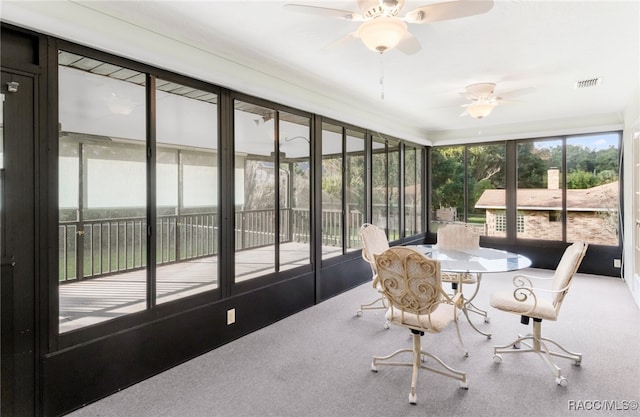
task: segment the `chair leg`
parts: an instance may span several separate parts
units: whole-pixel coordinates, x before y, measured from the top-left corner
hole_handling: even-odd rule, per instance
[[[489,323],[490,319],[486,310],[481,309],[470,302],[467,302],[465,307],[468,312],[471,312],[476,314],[482,316],[485,323]]]
[[[418,371],[421,367],[421,345],[420,334],[412,333],[413,341],[413,356],[411,388],[409,395],[409,402],[415,405],[417,400],[416,397],[416,387],[418,375]]]
[[[466,373],[454,369],[447,365],[438,357],[421,349],[421,333],[412,331],[413,346],[412,350],[407,348],[398,350],[389,355],[382,357],[374,357],[371,366],[372,371],[377,372],[379,366],[387,365],[392,366],[412,366],[412,372],[411,389],[409,395],[409,402],[416,405],[416,388],[419,369],[430,371],[460,381],[460,387],[464,389],[468,389]],[[392,358],[401,353],[412,352],[412,362],[392,362],[387,360]],[[429,357],[436,361],[444,369],[437,369],[423,365],[421,362],[424,357]]]
[[[363,314],[364,310],[380,310],[378,309],[386,310],[388,307],[385,302],[384,297],[379,297],[379,298],[367,304],[362,304],[356,312],[356,316],[360,318]],[[390,324],[388,320],[385,320],[383,326],[386,330],[390,328]]]
[[[458,339],[463,350],[464,356],[467,357],[469,356],[469,353],[464,344],[463,340],[461,336],[461,332],[460,332],[458,316],[456,314],[455,321],[455,326],[458,338]]]
[[[484,332],[477,328],[475,324],[471,320],[469,316],[469,312],[482,316],[484,323],[489,323],[490,319],[486,310],[481,309],[473,304],[473,301],[476,297],[478,293],[480,286],[482,274],[477,274],[475,288],[473,294],[469,297],[464,297],[464,302],[462,310],[469,324],[476,332],[485,336],[490,340],[492,336],[491,333]],[[459,283],[460,289],[462,288],[462,283]]]
[[[518,338],[513,342],[507,345],[501,346],[494,346],[494,360],[497,364],[502,362],[502,358],[501,354],[512,353],[523,353],[532,352],[537,354],[548,365],[555,377],[556,383],[561,386],[567,386],[567,379],[561,375],[561,368],[553,361],[552,356],[573,360],[575,365],[581,365],[582,354],[569,351],[552,339],[541,337],[541,320],[534,319],[533,328],[533,333],[525,336],[518,335]],[[554,345],[565,353],[554,352],[547,347],[547,343]],[[529,349],[519,349],[520,344],[526,345]]]
[[[385,309],[387,308],[384,303],[384,301],[382,297],[380,297],[375,300],[369,303],[365,304],[361,304],[359,310],[357,310],[356,315],[358,316],[362,316],[363,312],[363,310],[376,309]],[[380,304],[381,305],[376,305],[376,304]]]

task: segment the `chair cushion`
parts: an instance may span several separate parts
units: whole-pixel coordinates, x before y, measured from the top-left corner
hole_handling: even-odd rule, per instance
[[[399,309],[395,308],[389,308],[385,316],[387,320],[395,324],[407,327],[420,328],[428,332],[435,333],[439,332],[454,319],[454,306],[450,304],[441,304],[429,315],[419,315],[403,312]]]
[[[551,300],[538,297],[536,306],[534,310],[532,310],[534,303],[534,297],[530,296],[529,295],[525,301],[519,301],[514,298],[514,292],[497,292],[492,294],[490,302],[491,306],[500,310],[517,314],[529,316],[531,317],[555,321],[557,318],[557,312]]]

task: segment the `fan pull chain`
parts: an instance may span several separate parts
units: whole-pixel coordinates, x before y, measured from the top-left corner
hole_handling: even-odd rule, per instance
[[[380,78],[379,80],[381,92],[381,100],[384,100],[384,73],[383,58],[383,54],[384,53],[380,52]]]

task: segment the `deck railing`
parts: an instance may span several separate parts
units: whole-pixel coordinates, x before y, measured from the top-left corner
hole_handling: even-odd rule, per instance
[[[146,248],[147,226],[145,216],[111,219],[88,220],[81,223],[76,221],[61,221],[59,225],[59,281],[77,280],[80,270],[82,278],[87,278],[144,268],[146,264]],[[215,211],[191,214],[157,216],[156,261],[159,265],[211,256],[218,254],[218,215]],[[249,210],[235,212],[235,227],[236,251],[275,244],[275,210]],[[297,242],[307,243],[311,241],[310,211],[306,209],[281,209],[280,214],[280,243]],[[323,211],[321,229],[323,233],[322,244],[326,246],[341,246],[342,238],[341,211]],[[348,234],[348,247],[359,247],[357,227],[350,227]],[[351,225],[361,225],[364,217],[362,213],[351,211],[348,220]]]

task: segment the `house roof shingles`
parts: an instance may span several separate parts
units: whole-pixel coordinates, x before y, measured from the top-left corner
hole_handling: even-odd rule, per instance
[[[616,210],[618,205],[618,196],[619,184],[618,181],[586,189],[567,189],[567,211],[603,211]],[[517,209],[522,210],[562,210],[562,190],[558,189],[517,189]],[[495,209],[505,209],[505,189],[489,189],[484,191],[474,208]]]

